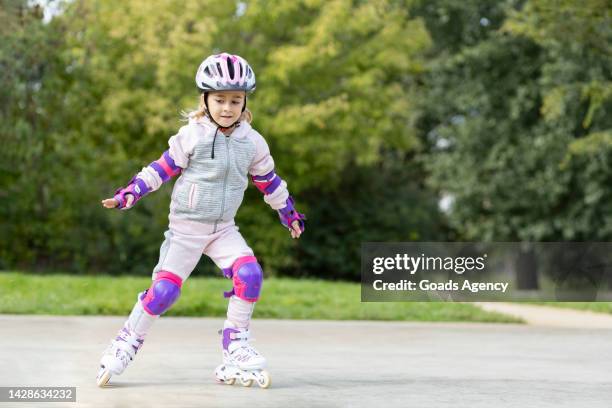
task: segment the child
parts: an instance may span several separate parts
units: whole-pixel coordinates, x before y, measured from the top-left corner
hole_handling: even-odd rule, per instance
[[[262,269],[234,223],[234,217],[242,201],[249,174],[256,187],[264,194],[264,200],[279,213],[282,224],[289,229],[293,238],[299,238],[304,229],[304,216],[296,211],[286,184],[274,171],[274,163],[265,139],[249,125],[252,117],[246,106],[246,96],[256,88],[255,75],[248,62],[239,56],[225,53],[206,57],[196,72],[196,84],[201,92],[199,109],[189,114],[189,122],[169,139],[169,149],[132,179],[125,188],[118,189],[114,197],[101,201],[105,208],[129,209],[141,198],[175,176],[180,175],[173,189],[170,207],[169,226],[160,250],[159,262],[154,269],[150,288],[139,294],[133,309],[124,325],[102,356],[97,382],[103,387],[113,374],[121,374],[143,344],[144,338],[155,320],[177,301],[183,284],[195,267],[203,253],[209,256],[223,272],[224,276],[233,280],[233,289],[224,295],[229,298],[227,316],[222,331],[223,364],[216,369],[215,375],[219,382],[233,384],[238,377],[248,387],[255,379],[262,388],[270,385],[270,377],[264,369],[267,360],[249,344],[249,325],[255,302],[259,299],[263,278]]]

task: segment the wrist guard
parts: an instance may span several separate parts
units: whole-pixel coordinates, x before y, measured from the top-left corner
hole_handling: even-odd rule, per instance
[[[150,192],[150,188],[148,188],[144,181],[138,178],[134,177],[128,184],[126,187],[117,189],[113,198],[118,201],[119,205],[115,208],[123,210],[131,208],[135,203],[143,197]],[[134,198],[130,206],[127,206],[128,201],[126,195],[131,194]]]
[[[286,202],[286,206],[283,208],[278,210],[279,217],[282,224],[286,227],[291,230],[291,226],[294,221],[298,221],[301,232],[303,232],[305,228],[304,220],[306,220],[305,215],[300,213],[295,210],[294,205],[294,200],[290,195]]]

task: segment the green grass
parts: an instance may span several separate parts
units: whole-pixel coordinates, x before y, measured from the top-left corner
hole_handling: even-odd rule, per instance
[[[259,318],[298,319],[369,320],[380,320],[490,322],[522,322],[515,318],[497,313],[486,312],[473,305],[460,303],[407,302],[379,303],[361,303],[360,298],[360,285],[355,283],[335,282],[307,279],[268,278],[264,282],[262,296],[255,309],[255,316]],[[135,302],[138,293],[150,286],[150,278],[145,277],[77,276],[59,274],[51,275],[35,275],[12,272],[0,272],[0,313],[12,314],[87,315],[127,315]],[[222,291],[230,289],[231,282],[227,279],[192,277],[185,283],[180,299],[166,315],[171,316],[181,316],[220,317],[225,315],[228,300],[223,298]]]
[[[612,302],[537,302],[536,304],[540,305],[571,309],[584,310],[602,313],[612,314]]]

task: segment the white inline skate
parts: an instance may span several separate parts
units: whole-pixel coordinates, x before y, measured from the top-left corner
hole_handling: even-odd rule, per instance
[[[246,329],[239,329],[234,327],[230,322],[226,321],[224,329],[219,332],[222,336],[223,354],[223,363],[215,369],[216,382],[232,385],[238,380],[243,386],[248,387],[252,385],[254,381],[262,388],[268,388],[271,384],[271,379],[269,373],[265,370],[266,362],[265,358],[256,351],[248,342],[251,333]]]
[[[100,368],[97,377],[97,386],[104,387],[108,382],[112,375],[120,375],[134,358],[137,352],[142,346],[144,339],[140,338],[125,325],[119,332],[117,336],[110,344],[104,352],[100,362]]]

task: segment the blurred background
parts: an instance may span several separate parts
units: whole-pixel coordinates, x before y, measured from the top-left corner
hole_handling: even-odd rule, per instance
[[[256,128],[267,140],[281,175],[308,219],[306,231],[299,241],[292,240],[255,188],[249,187],[236,221],[269,275],[359,281],[361,241],[611,241],[612,233],[612,3],[608,0],[464,0],[391,1],[309,0],[197,0],[153,2],[142,0],[34,1],[1,0],[0,11],[0,269],[48,273],[149,275],[156,262],[167,221],[171,182],[127,212],[104,210],[100,203],[167,148],[167,141],[182,125],[181,112],[197,107],[198,95],[193,78],[200,62],[209,54],[225,51],[245,56],[257,74],[257,90],[249,100]],[[211,261],[202,261],[196,273],[202,275],[218,274]]]

